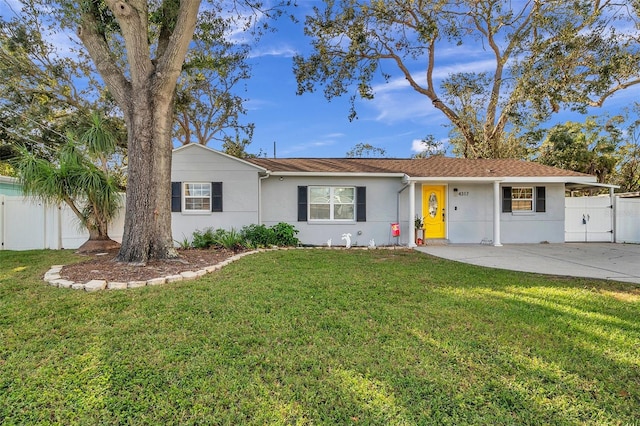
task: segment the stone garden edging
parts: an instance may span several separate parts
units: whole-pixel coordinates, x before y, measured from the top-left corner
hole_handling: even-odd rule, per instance
[[[245,256],[252,254],[268,251],[266,248],[257,250],[240,253],[216,264],[194,271],[186,271],[179,274],[139,281],[119,282],[103,280],[91,280],[85,283],[78,283],[61,278],[61,272],[64,265],[53,265],[45,274],[43,280],[52,286],[62,288],[68,288],[76,290],[84,290],[88,292],[93,292],[103,290],[119,290],[159,285],[176,282],[193,280],[221,269],[223,267]]]

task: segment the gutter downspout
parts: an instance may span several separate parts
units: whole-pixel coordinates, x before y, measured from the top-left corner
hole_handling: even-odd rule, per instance
[[[408,220],[409,224],[409,236],[408,247],[411,248],[416,247],[415,240],[415,228],[413,225],[413,221],[416,215],[415,212],[415,181],[409,181],[409,216]]]
[[[396,218],[396,222],[400,223],[400,196],[403,191],[409,187],[409,185],[407,182],[397,193],[397,205]]]
[[[258,195],[258,216],[257,221],[258,225],[262,225],[262,181],[270,177],[270,171],[267,171],[265,176],[260,176],[259,178]]]

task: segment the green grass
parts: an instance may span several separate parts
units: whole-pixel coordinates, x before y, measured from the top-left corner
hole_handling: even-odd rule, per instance
[[[51,265],[79,259],[69,252],[0,252],[0,424],[363,424],[371,425],[456,424],[638,424],[640,420],[640,291],[639,286],[595,280],[558,278],[488,269],[451,262],[408,251],[289,250],[251,255],[199,280],[157,287],[90,293],[48,287],[40,279]]]

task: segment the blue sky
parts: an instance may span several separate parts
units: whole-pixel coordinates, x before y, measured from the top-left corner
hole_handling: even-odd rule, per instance
[[[367,143],[386,150],[389,157],[407,157],[414,153],[412,145],[429,134],[445,139],[448,131],[442,126],[446,122],[439,111],[433,108],[429,99],[413,91],[403,82],[380,83],[374,101],[357,101],[358,118],[350,122],[348,118],[349,112],[349,95],[327,101],[324,96],[322,87],[318,86],[316,92],[296,95],[297,86],[293,72],[293,54],[307,54],[310,50],[310,39],[303,35],[304,12],[309,9],[311,2],[302,2],[297,11],[300,23],[294,24],[284,19],[278,23],[278,31],[263,38],[251,53],[252,77],[247,84],[247,120],[256,124],[253,142],[249,148],[250,152],[265,151],[270,158],[273,154],[273,143],[276,142],[278,157],[343,157],[357,143]]]
[[[297,96],[292,57],[297,53],[309,53],[310,39],[303,34],[304,16],[317,1],[298,1],[297,13],[300,23],[293,24],[284,19],[277,24],[279,31],[262,39],[253,51],[251,62],[253,68],[252,77],[247,86],[247,120],[256,124],[253,142],[247,151],[255,153],[261,150],[269,156],[273,157],[273,141],[277,144],[277,157],[343,157],[356,143],[367,143],[386,150],[388,157],[408,157],[420,150],[417,141],[430,134],[446,145],[448,130],[445,126],[448,122],[442,113],[433,107],[428,98],[415,92],[388,63],[384,70],[396,73],[389,84],[378,82],[374,100],[357,102],[359,118],[351,122],[347,119],[349,112],[348,95],[328,102],[324,97],[321,86],[315,92]],[[478,46],[465,44],[442,51],[435,74],[439,79],[451,72],[492,70],[494,66],[490,53]],[[640,87],[635,86],[611,97],[602,108],[589,110],[589,115],[614,114],[639,99]],[[584,121],[585,116],[561,110],[546,127],[569,120]],[[424,67],[417,66],[411,71],[417,75],[425,72]]]
[[[272,158],[275,141],[278,157],[342,157],[358,143],[366,143],[386,150],[388,157],[406,158],[421,150],[418,141],[430,134],[446,145],[448,130],[445,126],[448,122],[441,112],[433,107],[428,98],[415,92],[389,63],[384,68],[394,75],[388,85],[380,81],[374,85],[375,100],[357,102],[358,119],[349,122],[349,95],[328,101],[324,97],[322,87],[317,87],[317,92],[296,96],[296,83],[293,71],[293,56],[310,52],[310,39],[303,35],[304,18],[314,4],[322,6],[318,0],[299,0],[295,12],[299,20],[298,24],[284,18],[275,23],[278,31],[264,36],[251,52],[252,77],[246,84],[246,91],[238,93],[247,100],[245,105],[248,112],[242,121],[255,123],[254,139],[248,150],[251,154],[261,152]],[[440,50],[435,76],[439,79],[447,76],[449,72],[491,70],[494,66],[489,52],[476,45],[466,43],[460,46]],[[632,87],[610,98],[603,108],[590,110],[590,115],[614,113],[639,99],[640,87]],[[565,112],[556,115],[550,124],[569,120],[583,121],[585,117]],[[18,0],[0,0],[0,14],[8,19],[7,2],[16,10],[20,9]],[[62,47],[70,42],[65,35],[55,35],[56,44]],[[425,73],[424,66],[416,65],[411,72],[418,76]],[[220,148],[213,143],[212,148]]]

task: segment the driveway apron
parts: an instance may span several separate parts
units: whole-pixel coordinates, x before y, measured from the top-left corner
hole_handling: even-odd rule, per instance
[[[640,245],[632,244],[598,243],[565,243],[561,244],[508,244],[498,247],[488,245],[466,244],[457,244],[417,247],[416,250],[438,257],[476,265],[510,270],[555,275],[594,278],[621,281],[640,284]]]

